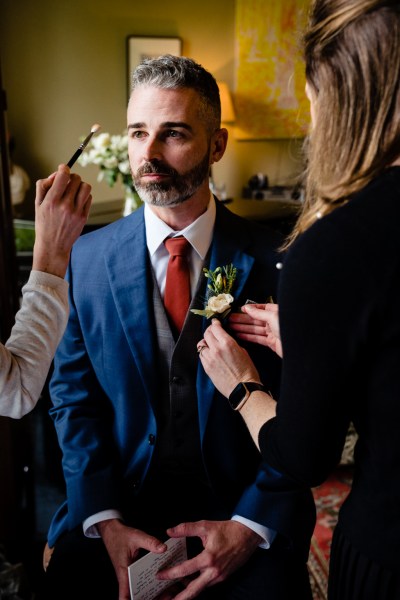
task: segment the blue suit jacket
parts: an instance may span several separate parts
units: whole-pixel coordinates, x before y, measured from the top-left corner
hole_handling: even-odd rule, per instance
[[[155,364],[158,350],[152,302],[152,277],[146,242],[142,207],[131,215],[92,233],[83,236],[75,243],[67,276],[70,283],[70,317],[65,334],[56,354],[50,388],[53,405],[50,414],[54,420],[63,456],[63,466],[67,489],[67,501],[60,507],[51,524],[48,538],[51,547],[63,530],[74,528],[90,515],[109,508],[122,509],[126,487],[139,491],[150,464],[157,432],[154,404],[157,400]],[[228,510],[280,531],[307,555],[315,517],[311,493],[308,489],[296,491],[273,490],[277,475],[262,464],[260,456],[240,416],[215,389],[199,362],[197,377],[198,410],[203,459],[211,484],[226,504]],[[279,255],[273,250],[279,241],[271,230],[234,215],[218,202],[217,214],[209,267],[213,269],[232,262],[238,269],[234,292],[235,304],[239,307],[248,298],[261,302],[276,294]],[[280,360],[268,349],[252,344],[248,348],[265,384],[276,393],[279,379]],[[210,323],[204,318],[204,329]]]

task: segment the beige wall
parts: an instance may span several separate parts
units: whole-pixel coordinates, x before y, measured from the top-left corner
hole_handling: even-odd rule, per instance
[[[183,39],[183,54],[192,57],[213,73],[218,80],[225,80],[234,91],[234,32],[235,0],[202,0],[198,1],[168,0],[153,0],[149,2],[131,0],[2,0],[0,8],[0,47],[3,83],[8,99],[8,125],[16,140],[16,162],[25,167],[33,181],[49,173],[61,162],[66,162],[79,144],[79,138],[87,133],[93,123],[101,123],[103,132],[120,133],[126,125],[126,36],[131,35],[177,36]],[[227,153],[213,171],[217,184],[225,182],[229,196],[240,196],[242,188],[253,173],[267,173],[271,184],[290,184],[301,168],[298,141],[236,141],[230,127],[230,137]],[[97,169],[91,166],[86,168],[75,167],[92,184],[95,202],[122,197],[121,185],[111,189],[104,183],[96,183]],[[32,185],[29,198],[35,197]]]

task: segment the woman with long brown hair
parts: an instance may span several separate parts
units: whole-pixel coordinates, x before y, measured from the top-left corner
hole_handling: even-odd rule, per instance
[[[310,23],[304,37],[307,87],[313,122],[306,146],[305,204],[294,230],[287,240],[277,305],[247,305],[229,321],[236,338],[267,345],[284,358],[280,394],[277,404],[267,391],[246,391],[243,383],[261,381],[247,354],[216,320],[206,331],[199,359],[219,390],[227,397],[232,396],[267,464],[282,474],[281,485],[320,485],[338,463],[350,421],[358,432],[353,486],[341,509],[332,544],[329,581],[329,600],[393,600],[400,597],[400,253],[400,2],[391,0],[315,0],[311,8]]]

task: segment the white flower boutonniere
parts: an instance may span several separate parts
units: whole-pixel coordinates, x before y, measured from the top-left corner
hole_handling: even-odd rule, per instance
[[[191,309],[193,313],[208,318],[217,317],[221,319],[225,318],[231,310],[231,305],[235,298],[231,294],[232,288],[236,278],[237,270],[232,263],[223,267],[217,267],[214,271],[204,268],[203,272],[210,282],[207,286],[207,292],[205,306],[203,310]]]

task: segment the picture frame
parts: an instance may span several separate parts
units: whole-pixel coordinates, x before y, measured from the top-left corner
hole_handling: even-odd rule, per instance
[[[132,72],[137,65],[145,58],[154,58],[164,54],[170,54],[176,56],[181,56],[182,52],[182,40],[180,37],[160,36],[156,37],[150,36],[145,36],[131,35],[127,37],[127,82],[128,98],[129,98],[131,86],[130,81]]]

